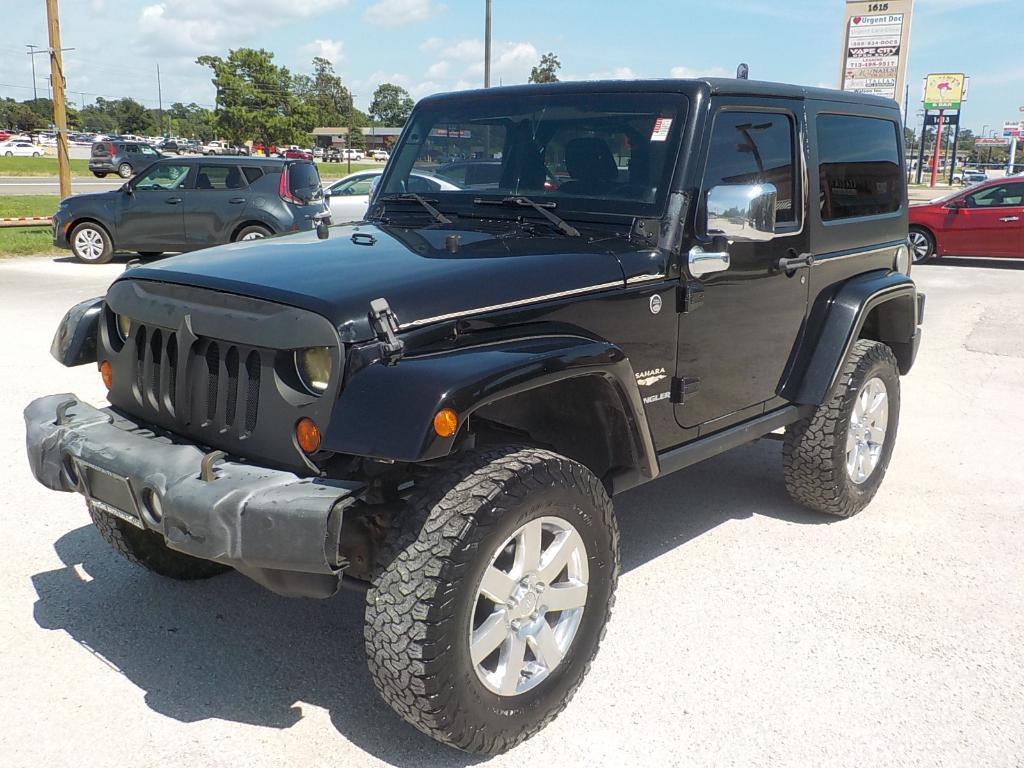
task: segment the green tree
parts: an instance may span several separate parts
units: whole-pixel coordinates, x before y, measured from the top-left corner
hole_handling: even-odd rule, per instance
[[[530,83],[547,83],[558,82],[557,72],[561,69],[561,64],[557,56],[554,53],[551,52],[543,54],[538,65],[532,68],[528,81]]]
[[[405,89],[397,85],[389,83],[383,83],[375,90],[369,110],[370,116],[376,121],[390,127],[402,127],[407,120],[414,106],[414,101]]]
[[[365,150],[366,146],[365,138],[360,127],[350,126],[347,136],[347,142],[346,146],[353,149],[361,150]]]
[[[304,108],[294,89],[293,77],[287,68],[273,63],[273,54],[263,49],[241,48],[229,51],[227,58],[206,55],[198,58],[197,63],[214,71],[212,81],[217,91],[216,128],[221,136],[234,143],[242,143],[252,138],[265,145],[295,143],[306,140],[313,126],[310,111]]]
[[[171,104],[166,114],[168,126],[168,133],[189,138],[208,140],[212,139],[216,136],[215,118],[214,113],[210,110],[193,103],[186,105],[176,102]]]
[[[32,131],[48,128],[50,121],[31,108],[28,104],[24,103],[16,103],[11,107],[8,119],[11,127],[20,131]]]
[[[316,57],[312,60],[313,68],[313,75],[296,78],[300,95],[308,109],[312,110],[312,118],[316,126],[342,126],[350,124],[352,108],[352,95],[335,72],[330,61],[321,57]]]

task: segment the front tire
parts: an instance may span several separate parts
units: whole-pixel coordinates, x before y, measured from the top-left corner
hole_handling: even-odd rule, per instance
[[[105,178],[108,174],[105,172],[95,172],[94,170],[93,175],[98,178]]]
[[[262,239],[270,236],[271,232],[265,227],[258,225],[251,225],[243,228],[235,235],[234,242]]]
[[[92,222],[84,222],[73,229],[69,239],[72,252],[80,262],[92,264],[104,264],[110,262],[113,256],[113,245],[107,232],[100,226]]]
[[[130,179],[133,173],[131,165],[127,163],[121,163],[118,168],[118,173],[121,178]]]
[[[159,575],[177,580],[194,580],[210,578],[230,570],[228,566],[215,562],[192,557],[169,549],[159,535],[150,531],[145,531],[104,512],[93,509],[90,504],[89,510],[94,524],[104,539],[127,560]]]
[[[383,698],[409,723],[440,742],[475,754],[499,754],[537,733],[560,713],[581,683],[598,648],[610,614],[619,567],[618,532],[611,502],[599,480],[584,466],[546,450],[507,446],[467,455],[416,492],[392,532],[390,558],[368,591],[364,635],[370,673]]]
[[[926,262],[935,256],[936,246],[934,236],[928,231],[919,227],[911,227],[909,231],[908,240],[910,246],[912,259],[914,264],[920,264]]]
[[[841,372],[835,392],[829,402],[819,406],[813,414],[787,427],[783,447],[785,483],[791,498],[798,503],[820,512],[841,517],[850,517],[862,510],[873,498],[883,480],[895,442],[900,410],[900,383],[896,359],[888,346],[880,342],[863,339],[856,342]]]

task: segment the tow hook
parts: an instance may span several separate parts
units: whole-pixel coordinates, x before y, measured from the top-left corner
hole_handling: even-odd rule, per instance
[[[371,299],[369,315],[370,323],[380,343],[381,357],[386,365],[395,365],[401,358],[404,351],[404,341],[398,338],[396,334],[399,329],[397,317],[385,298]]]

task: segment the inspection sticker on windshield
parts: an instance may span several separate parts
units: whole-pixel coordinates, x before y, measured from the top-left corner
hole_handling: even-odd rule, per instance
[[[653,142],[657,141],[661,142],[666,141],[672,124],[672,118],[658,117],[655,122],[650,140]]]

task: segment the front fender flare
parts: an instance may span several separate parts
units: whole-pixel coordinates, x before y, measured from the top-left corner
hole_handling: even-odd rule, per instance
[[[64,366],[70,367],[97,362],[97,337],[99,321],[102,315],[104,300],[101,296],[78,303],[68,310],[62,319],[51,343],[50,352],[53,357]]]
[[[432,429],[433,417],[442,408],[452,408],[459,416],[460,428],[476,409],[500,399],[559,381],[580,376],[601,376],[614,386],[628,424],[639,471],[649,478],[657,475],[657,462],[647,420],[630,362],[622,350],[609,342],[568,335],[548,335],[497,342],[404,358],[396,365],[372,364],[353,375],[337,401],[323,443],[323,449],[335,452],[405,462],[416,462],[443,457],[451,451],[457,437],[439,438]]]

